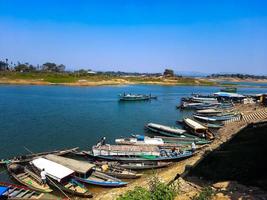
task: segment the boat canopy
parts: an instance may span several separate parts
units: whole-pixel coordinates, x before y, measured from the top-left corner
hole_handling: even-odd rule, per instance
[[[201,124],[189,118],[185,118],[184,120],[187,125],[196,130],[197,129],[205,129],[206,131],[207,128]]]
[[[216,96],[222,97],[235,98],[244,98],[245,96],[240,94],[234,93],[222,92],[218,92],[213,94]]]
[[[44,158],[38,158],[34,160],[31,163],[40,170],[44,169],[47,174],[47,175],[56,180],[59,182],[66,177],[69,176],[74,173],[74,171],[64,166],[54,162],[46,159]]]
[[[47,155],[44,157],[49,160],[57,163],[67,167],[72,170],[79,173],[84,174],[85,174],[92,169],[95,165],[85,161],[81,161],[68,158],[51,154]]]

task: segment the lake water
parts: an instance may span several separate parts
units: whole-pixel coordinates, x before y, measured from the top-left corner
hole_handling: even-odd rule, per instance
[[[175,121],[190,113],[185,112],[181,112],[175,108],[181,97],[187,96],[193,93],[204,93],[208,94],[220,90],[216,87],[169,86],[147,86],[143,85],[127,86],[80,87],[54,86],[26,86],[0,85],[0,158],[5,158],[22,154],[28,153],[24,147],[28,148],[33,152],[45,151],[78,146],[83,149],[87,149],[98,141],[102,136],[106,136],[108,142],[112,143],[115,138],[132,134],[142,134],[144,131],[144,125],[149,122],[161,123],[168,125],[175,125]],[[118,94],[123,92],[140,93],[157,95],[159,100],[155,100],[140,102],[118,102]],[[259,93],[266,92],[265,88],[239,88],[240,93]]]

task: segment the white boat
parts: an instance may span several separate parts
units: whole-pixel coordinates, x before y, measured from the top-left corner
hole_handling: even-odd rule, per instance
[[[160,151],[158,147],[156,146],[140,146],[122,145],[112,145],[106,144],[108,145],[103,145],[97,146],[97,145],[92,147],[92,151],[94,156],[134,156],[147,155],[160,156]]]
[[[154,123],[148,123],[146,126],[148,129],[154,132],[165,132],[174,134],[179,135],[186,133],[186,130],[180,129],[175,127],[171,127],[167,126]]]
[[[213,139],[213,134],[208,131],[208,128],[204,126],[200,123],[189,118],[185,118],[184,121],[184,122],[191,132],[196,135],[203,138],[208,137],[206,138]]]
[[[205,109],[203,110],[197,110],[196,112],[199,114],[204,114],[208,115],[213,114],[217,114],[222,113],[222,111],[214,109]]]
[[[209,103],[218,103],[217,98],[207,97],[192,97],[192,101],[196,102]]]
[[[154,145],[159,146],[164,145],[164,141],[160,138],[151,138],[146,136],[140,135],[137,137],[123,138],[115,139],[115,143],[117,144],[130,145]]]

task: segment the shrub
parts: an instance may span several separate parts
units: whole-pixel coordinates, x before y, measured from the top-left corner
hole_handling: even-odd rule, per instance
[[[211,187],[206,187],[202,189],[202,190],[198,195],[198,196],[193,197],[192,200],[211,200],[214,193]]]
[[[173,184],[169,185],[164,183],[159,180],[157,176],[153,176],[149,182],[148,185],[149,185],[149,189],[147,189],[140,187],[136,187],[134,190],[126,192],[124,195],[120,196],[117,200],[141,200],[139,199],[146,200],[173,200],[178,193],[179,189],[178,185],[177,184]]]

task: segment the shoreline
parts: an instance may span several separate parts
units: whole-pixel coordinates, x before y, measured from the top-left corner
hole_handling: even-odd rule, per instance
[[[184,179],[184,178],[192,167],[196,166],[200,161],[210,153],[219,148],[225,143],[229,141],[239,133],[243,129],[252,124],[255,124],[265,122],[267,123],[266,118],[248,121],[240,121],[234,122],[227,124],[222,128],[218,131],[218,136],[211,144],[207,145],[202,148],[192,157],[173,164],[163,170],[156,170],[156,174],[163,182],[170,183],[174,182],[178,183],[181,190],[180,194],[176,198],[176,200],[188,200],[193,198],[197,194],[201,191],[201,187],[195,184]],[[110,190],[95,194],[93,199],[99,200],[110,199],[115,199],[126,192],[133,189],[137,186],[148,187],[148,181],[153,175],[150,174],[132,182],[125,188],[115,188]],[[238,105],[234,108],[248,115],[254,113],[255,106]],[[263,109],[267,111],[266,108],[256,106],[258,112]],[[177,180],[177,174],[179,178]]]
[[[226,87],[228,86],[215,81],[220,81],[217,79],[218,80],[202,79],[197,79],[192,83],[187,83],[170,80],[154,81],[130,81],[123,79],[102,80],[98,81],[85,81],[81,80],[81,81],[66,83],[68,82],[54,83],[46,81],[33,79],[31,80],[19,79],[15,79],[13,80],[0,78],[0,85],[23,85],[56,86],[60,86],[81,87],[85,87],[106,86],[113,86],[134,85],[150,85],[171,86],[197,86],[218,87]],[[267,88],[267,86],[247,85],[240,85],[236,84],[231,86],[238,88],[244,88],[248,87],[253,88]],[[207,81],[207,80],[211,82],[208,84],[202,83],[197,80]],[[251,80],[251,83],[267,83],[267,82],[260,81],[256,81],[252,82]],[[234,81],[237,82],[244,82],[242,81]]]

